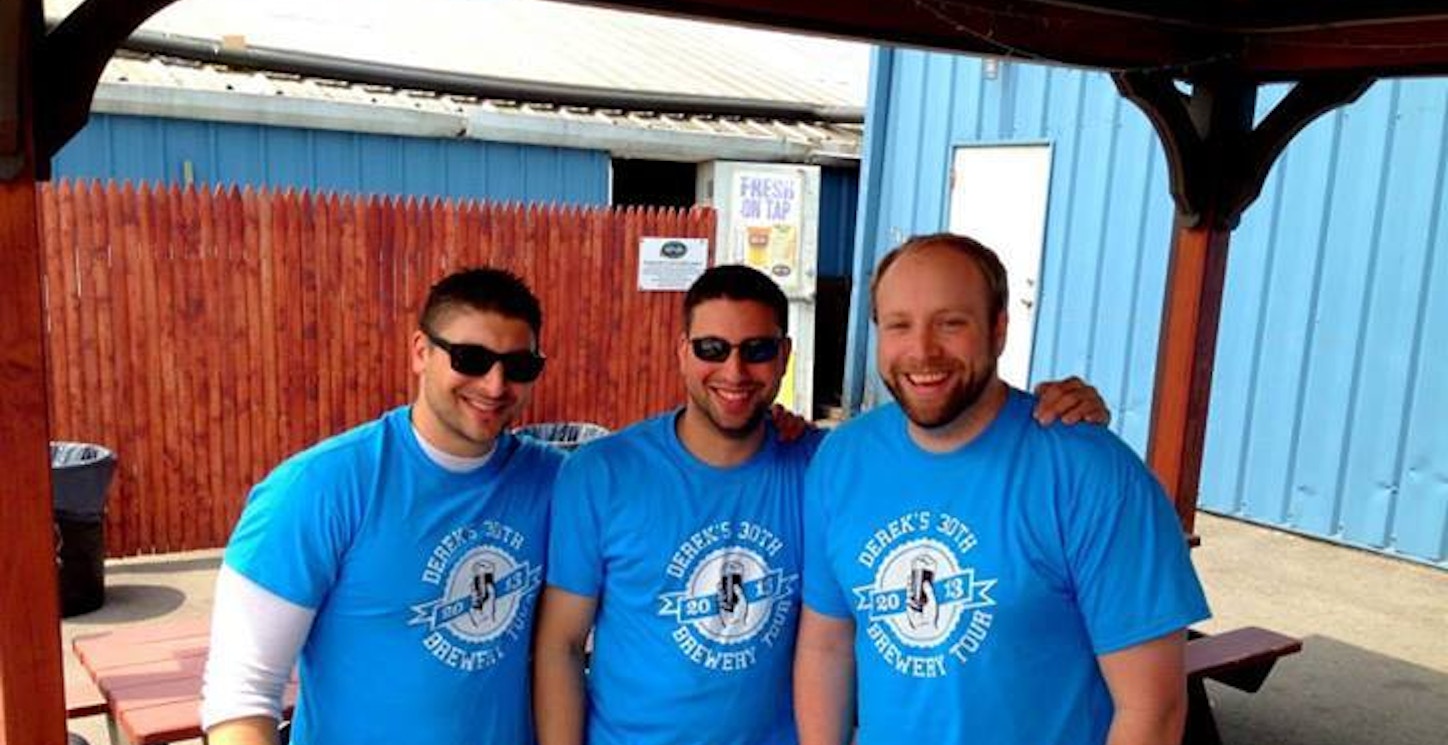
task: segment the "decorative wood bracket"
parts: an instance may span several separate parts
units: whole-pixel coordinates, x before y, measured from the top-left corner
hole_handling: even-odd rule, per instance
[[[1112,75],[1121,94],[1144,111],[1164,144],[1170,173],[1170,187],[1182,224],[1192,228],[1207,220],[1212,228],[1235,229],[1244,210],[1255,201],[1274,162],[1294,136],[1318,117],[1361,96],[1376,78],[1352,72],[1302,79],[1254,129],[1253,120],[1258,83],[1228,74],[1209,75],[1194,81],[1190,95],[1178,90],[1170,74],[1158,72],[1119,72]]]
[[[35,76],[37,163],[43,166],[86,124],[96,88],[105,65],[124,40],[148,18],[176,0],[87,0],[44,37],[36,50]],[[39,178],[48,178],[47,167],[37,168]]]

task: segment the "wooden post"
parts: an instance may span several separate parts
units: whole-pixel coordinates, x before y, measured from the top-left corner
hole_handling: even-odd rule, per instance
[[[59,745],[65,740],[63,686],[48,444],[49,434],[46,357],[41,295],[42,279],[38,208],[35,183],[34,124],[28,57],[38,27],[39,0],[5,4],[0,20],[0,74],[6,82],[0,88],[0,130],[4,130],[6,173],[0,177],[0,475],[0,625],[0,745]]]
[[[1300,82],[1254,127],[1257,83],[1227,74],[1206,74],[1194,81],[1189,95],[1179,91],[1169,74],[1162,72],[1129,72],[1112,75],[1120,92],[1147,115],[1165,146],[1177,217],[1168,270],[1147,461],[1173,500],[1186,533],[1193,531],[1230,237],[1244,210],[1255,200],[1272,165],[1292,138],[1318,116],[1358,98],[1374,80],[1361,74],[1328,75]]]
[[[1231,231],[1204,221],[1193,227],[1178,219],[1168,267],[1147,461],[1173,500],[1185,532],[1193,532],[1217,336]]]

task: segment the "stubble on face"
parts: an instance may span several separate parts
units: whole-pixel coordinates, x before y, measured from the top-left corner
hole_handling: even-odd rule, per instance
[[[878,359],[881,378],[912,425],[933,440],[952,443],[971,430],[972,412],[989,408],[987,398],[998,385],[997,361],[1004,335],[1004,316],[995,315],[987,281],[973,260],[947,247],[927,247],[899,258],[880,281],[875,295],[879,334]]]
[[[422,338],[414,338],[413,368],[419,379],[419,397],[414,409],[414,423],[431,444],[449,453],[466,457],[484,454],[491,450],[497,438],[514,423],[529,400],[533,383],[513,383],[504,378],[501,364],[497,364],[484,376],[465,376],[451,369],[448,353]],[[536,343],[531,329],[526,322],[493,312],[459,309],[442,317],[432,333],[449,342],[479,344],[499,352],[534,349]]]
[[[713,299],[694,307],[692,322],[680,344],[680,365],[688,400],[685,426],[698,434],[704,429],[725,440],[740,443],[759,436],[764,419],[778,392],[789,348],[787,343],[782,343],[779,357],[770,362],[750,364],[741,362],[738,349],[731,351],[731,357],[722,363],[708,363],[693,356],[688,339],[715,336],[735,344],[749,338],[780,336],[781,331],[770,308],[760,302]]]

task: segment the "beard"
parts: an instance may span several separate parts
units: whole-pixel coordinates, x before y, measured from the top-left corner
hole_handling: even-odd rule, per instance
[[[751,410],[743,423],[737,426],[730,426],[721,421],[720,417],[713,407],[707,391],[697,392],[690,390],[689,395],[698,410],[703,413],[714,429],[721,434],[730,439],[741,440],[748,438],[760,427],[769,408],[769,404],[762,402],[755,405]]]
[[[894,371],[882,380],[910,421],[922,429],[934,429],[948,425],[958,420],[962,414],[978,403],[990,383],[996,376],[997,363],[992,359],[985,367],[965,376],[964,380],[957,384],[940,403],[928,405],[911,398],[900,381],[904,376],[904,372]]]

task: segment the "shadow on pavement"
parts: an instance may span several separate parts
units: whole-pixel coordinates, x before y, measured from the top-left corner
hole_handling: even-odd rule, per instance
[[[138,584],[112,584],[107,582],[106,602],[101,608],[90,613],[78,615],[65,619],[66,625],[83,626],[109,626],[114,624],[148,620],[168,615],[182,606],[186,600],[186,594],[174,588],[160,585]]]
[[[1304,652],[1281,660],[1263,688],[1253,695],[1210,682],[1209,689],[1224,745],[1436,745],[1444,742],[1448,727],[1448,675],[1407,661],[1373,652],[1327,637],[1314,635],[1304,638]]]

